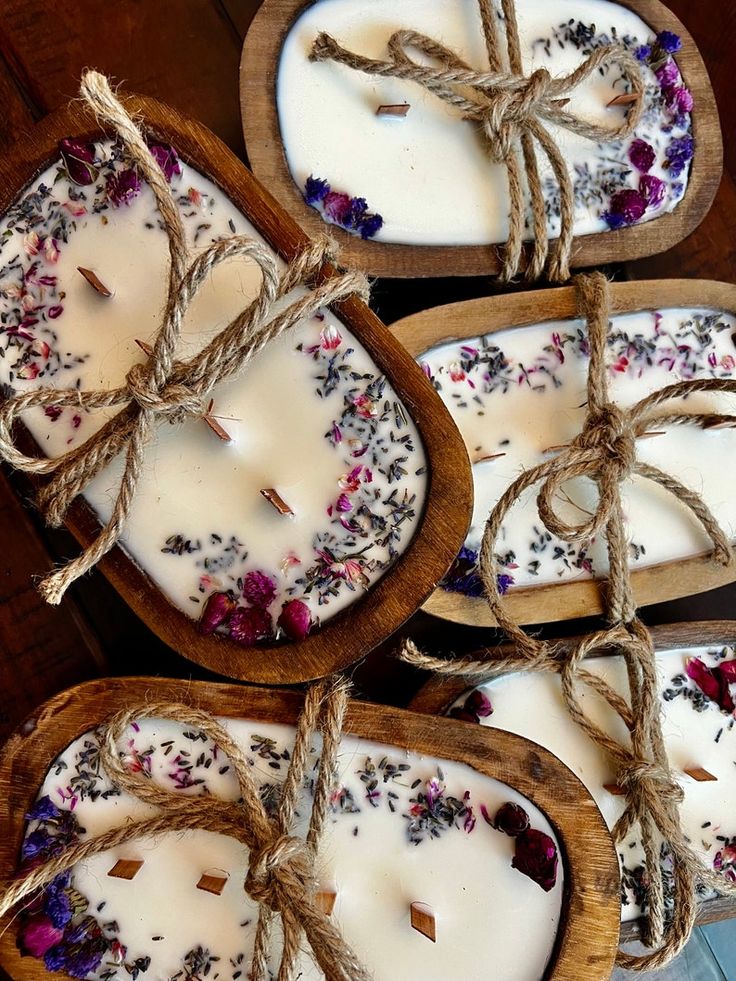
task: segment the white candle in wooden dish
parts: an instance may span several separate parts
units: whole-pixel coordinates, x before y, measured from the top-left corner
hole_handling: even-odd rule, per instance
[[[274,635],[283,604],[295,600],[307,606],[283,628],[296,636],[347,606],[378,580],[411,540],[422,511],[426,486],[424,450],[412,420],[363,347],[328,310],[271,343],[242,376],[217,387],[205,420],[159,427],[156,440],[147,448],[144,471],[121,543],[174,605],[198,619],[209,595],[229,591],[246,612],[228,629],[243,644]],[[39,385],[92,389],[120,386],[132,364],[143,361],[160,324],[168,272],[167,244],[149,187],[140,185],[108,141],[73,149],[35,180],[0,224],[0,381],[19,391]],[[210,180],[172,156],[167,167],[193,253],[236,231],[264,240]],[[193,353],[243,309],[255,294],[262,274],[251,261],[220,265],[186,314],[180,358]],[[51,408],[26,414],[28,426],[39,445],[53,456],[79,445],[104,422],[106,414]],[[122,467],[118,458],[87,487],[85,497],[103,521],[108,520]],[[82,152],[91,154],[92,165],[79,160]]]
[[[732,807],[736,792],[736,732],[729,678],[736,677],[734,651],[731,647],[699,647],[658,652],[657,661],[663,737],[673,773],[685,792],[681,812],[683,831],[705,864],[720,870],[730,883],[736,880],[736,823]],[[558,675],[519,672],[480,687],[480,691],[491,701],[479,722],[526,736],[551,750],[580,778],[596,801],[610,828],[623,813],[624,803],[611,760],[577,727],[565,707]],[[622,870],[623,894],[622,920],[639,918],[646,892],[642,883],[643,855],[637,825],[617,849]],[[582,685],[577,687],[585,716],[624,744],[628,743],[624,723],[594,691]],[[618,694],[627,694],[626,669],[622,659],[614,656],[586,660],[586,668],[605,680]],[[718,684],[720,671],[725,679],[718,698],[710,698],[703,690],[715,668],[714,683]],[[463,710],[467,696],[461,697],[453,708]]]
[[[487,825],[481,811],[494,815],[508,801],[526,809],[533,828],[554,836],[543,814],[512,789],[461,764],[426,757],[344,735],[340,748],[338,784],[317,861],[322,891],[335,896],[331,917],[376,979],[478,977],[489,970],[508,981],[536,981],[543,973],[557,934],[563,888],[562,868],[549,892],[511,866],[515,839]],[[247,976],[258,908],[242,891],[248,855],[236,841],[208,832],[193,832],[143,840],[114,849],[73,868],[71,885],[89,904],[74,923],[89,915],[88,936],[101,931],[107,944],[90,977],[112,981],[128,978],[126,965],[144,965],[141,978],[171,979],[189,976],[233,981]],[[195,795],[208,791],[227,800],[237,798],[237,784],[226,759],[205,736],[172,723],[153,720],[131,729],[122,744],[127,762],[170,790]],[[40,793],[75,819],[92,836],[153,810],[125,795],[119,796],[98,766],[96,736],[89,732],[75,741],[53,764]],[[259,722],[222,720],[254,768],[263,801],[274,801],[288,766],[286,752],[293,743],[293,728]],[[43,844],[46,825],[31,821],[25,847],[28,855]],[[143,863],[131,879],[109,874],[119,860]],[[304,979],[321,977],[305,953],[299,965]],[[219,881],[221,893],[198,887],[204,874]],[[307,820],[309,791],[305,791],[299,812]]]
[[[278,69],[277,96],[281,135],[290,172],[308,200],[328,218],[358,234],[385,242],[424,245],[478,245],[503,242],[507,237],[509,201],[504,167],[490,162],[478,125],[461,120],[459,112],[415,83],[366,75],[332,62],[310,62],[309,53],[318,34],[325,30],[343,47],[369,58],[386,59],[386,43],[395,30],[414,30],[435,38],[480,72],[488,64],[477,5],[463,0],[371,0],[323,0],[307,7],[286,37]],[[671,56],[680,40],[665,34],[657,47],[653,30],[632,10],[608,0],[516,0],[524,73],[544,67],[555,77],[576,69],[594,47],[618,40],[639,57],[646,87],[644,114],[633,136],[603,147],[551,125],[575,184],[575,233],[579,236],[654,218],[675,208],[685,192],[692,149],[690,112],[693,103]],[[624,118],[623,85],[618,69],[609,69],[578,87],[565,109],[586,120],[614,127]],[[559,230],[559,196],[547,159],[539,155],[553,237]],[[383,222],[361,220],[341,195],[366,200],[369,215],[379,214]],[[411,109],[399,116],[377,110],[405,104]],[[320,185],[307,182],[310,177],[328,182],[332,197],[326,198]]]
[[[442,344],[424,353],[419,360],[451,412],[465,440],[473,465],[475,502],[472,526],[461,558],[446,580],[447,587],[471,595],[481,595],[476,559],[484,525],[494,504],[521,471],[542,462],[579,432],[583,420],[588,357],[583,322],[569,320],[498,331],[485,336]],[[705,309],[666,309],[613,316],[609,342],[609,384],[613,401],[628,407],[646,394],[685,378],[734,378],[736,321],[728,314]],[[535,491],[526,493],[508,515],[496,551],[501,588],[589,578],[608,571],[604,540],[567,544],[549,534],[538,517]],[[705,429],[695,426],[658,427],[658,435],[637,440],[637,456],[676,477],[701,495],[729,535],[736,535],[736,501],[730,491],[736,476],[732,429]],[[624,512],[630,540],[630,561],[634,569],[710,550],[710,543],[684,506],[654,483],[636,477],[623,485]],[[592,509],[597,491],[590,481],[580,478],[565,485],[566,498],[555,502],[560,512],[578,524],[582,513]],[[682,403],[686,411],[734,412],[734,396],[696,393]]]

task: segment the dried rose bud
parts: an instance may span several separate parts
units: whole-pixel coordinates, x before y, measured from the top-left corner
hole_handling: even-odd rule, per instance
[[[529,817],[524,808],[517,804],[511,802],[507,802],[498,810],[493,821],[493,825],[496,829],[505,833],[510,836],[514,837],[526,831],[529,827]]]
[[[198,626],[199,632],[205,635],[211,634],[231,616],[237,605],[234,599],[226,592],[214,592],[209,595],[201,615]]]
[[[556,884],[558,858],[556,845],[550,837],[543,832],[533,829],[529,829],[524,831],[516,837],[515,848],[515,854],[512,860],[512,866],[538,883],[544,891],[549,892]]]
[[[261,571],[255,570],[245,574],[242,591],[243,595],[252,605],[265,609],[272,603],[276,595],[276,585],[271,577]]]
[[[249,646],[272,635],[273,626],[271,617],[266,611],[256,607],[238,607],[230,618],[228,625],[231,638],[237,643],[244,646]]]
[[[464,705],[465,710],[472,713],[479,718],[485,718],[490,716],[493,712],[492,704],[489,698],[479,689],[474,689],[467,698]]]
[[[295,599],[288,602],[283,606],[282,611],[278,619],[278,625],[290,640],[302,640],[308,635],[311,627],[311,614],[309,608],[303,601]]]
[[[70,179],[73,183],[84,186],[92,184],[97,178],[99,169],[94,165],[95,157],[95,147],[94,143],[71,137],[60,140],[59,145],[59,150]]]
[[[449,717],[454,719],[471,723],[478,724],[479,720],[478,716],[474,713],[458,706],[452,709],[449,713]]]

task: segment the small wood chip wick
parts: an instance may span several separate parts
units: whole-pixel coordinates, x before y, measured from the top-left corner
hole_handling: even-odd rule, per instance
[[[411,107],[409,103],[404,103],[400,104],[383,104],[378,106],[376,110],[376,115],[379,116],[405,117],[408,113]]]
[[[432,910],[427,904],[419,902],[412,902],[410,906],[411,926],[434,943],[436,942],[436,921]]]
[[[127,880],[132,880],[140,870],[144,863],[142,860],[131,860],[119,859],[111,869],[107,873],[108,876]]]
[[[471,463],[473,464],[487,462],[503,457],[507,455],[505,452],[501,452],[492,454],[484,454],[475,452],[471,457]]]
[[[108,287],[103,284],[97,275],[91,270],[84,267],[77,267],[78,271],[92,288],[100,295],[107,298],[111,297],[113,293]]]
[[[622,93],[616,96],[607,104],[607,108],[618,106],[622,106],[631,105],[638,101],[638,95],[633,92],[629,93]]]
[[[294,512],[291,508],[278,493],[274,488],[265,488],[260,490],[261,495],[281,514],[293,516]]]
[[[702,767],[692,767],[684,770],[684,773],[699,782],[717,781],[717,777]]]
[[[327,916],[331,916],[336,900],[336,891],[327,889],[317,891],[315,898],[315,906],[319,909]]]
[[[214,402],[211,398],[207,409],[203,416],[204,421],[211,430],[224,442],[232,442],[232,438],[212,413]]]

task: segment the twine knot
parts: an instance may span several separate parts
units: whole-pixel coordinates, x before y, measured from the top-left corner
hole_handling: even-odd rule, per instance
[[[655,801],[665,799],[679,805],[684,800],[684,793],[681,787],[673,778],[669,768],[655,762],[644,760],[633,759],[620,768],[617,778],[617,782],[628,794],[637,795],[646,795]]]
[[[309,57],[316,61],[333,61],[363,73],[412,81],[460,111],[461,118],[479,123],[491,162],[506,165],[510,198],[509,227],[501,278],[509,280],[519,272],[525,231],[526,206],[519,153],[521,149],[531,203],[533,240],[527,275],[531,280],[542,275],[550,253],[547,211],[535,146],[547,157],[560,193],[560,235],[547,270],[551,279],[562,281],[568,279],[574,227],[574,190],[570,172],[560,149],[545,124],[552,123],[598,144],[622,139],[633,132],[641,116],[644,87],[641,70],[634,57],[620,45],[602,45],[592,51],[579,67],[567,75],[554,79],[544,67],[524,75],[514,0],[502,0],[507,52],[508,70],[502,57],[496,13],[491,0],[478,0],[490,70],[473,69],[448,47],[419,32],[404,30],[396,32],[388,39],[389,61],[365,58],[340,46],[334,38],[323,32],[316,37]],[[636,98],[620,125],[600,126],[565,111],[569,94],[586,79],[616,63]],[[417,50],[426,59],[418,62],[410,56],[409,48]]]
[[[268,343],[324,307],[352,296],[368,297],[368,283],[364,275],[354,272],[339,272],[325,263],[335,254],[335,243],[327,238],[305,244],[281,272],[277,260],[267,247],[247,236],[235,235],[216,241],[190,263],[182,220],[173,192],[137,125],[112,92],[106,79],[95,72],[87,72],[82,81],[81,94],[100,122],[114,130],[133,166],[152,189],[168,238],[170,261],[168,295],[160,329],[147,363],[132,366],[122,387],[101,392],[39,388],[14,396],[0,405],[0,457],[19,470],[37,475],[54,475],[39,493],[39,507],[53,526],[61,523],[72,501],[117,454],[125,451],[125,465],[110,520],[82,554],[40,583],[40,591],[49,603],[58,604],[71,583],[93,567],[117,543],[124,529],[141,474],[146,445],[154,436],[157,421],[179,423],[192,416],[202,416],[205,399],[219,383],[243,371]],[[258,264],[263,278],[256,298],[190,360],[181,363],[175,357],[185,315],[196,294],[218,264],[230,259],[248,259]],[[81,445],[55,458],[28,457],[15,446],[13,424],[27,409],[72,406],[84,410],[116,408],[118,412]],[[287,304],[278,303],[297,287],[310,284],[310,290]]]
[[[274,911],[281,911],[284,895],[306,894],[314,886],[314,851],[301,839],[288,835],[281,835],[261,849],[251,851],[248,874],[245,883],[245,890],[256,901]]]
[[[612,402],[606,402],[603,406],[589,413],[586,418],[581,432],[572,443],[582,449],[596,451],[599,456],[598,469],[613,468],[615,479],[621,481],[631,474],[636,458],[635,434],[630,420],[626,412]]]

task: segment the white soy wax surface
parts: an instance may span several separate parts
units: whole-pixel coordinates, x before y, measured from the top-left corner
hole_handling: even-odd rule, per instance
[[[661,708],[661,720],[666,750],[674,775],[685,793],[681,811],[682,829],[707,866],[711,866],[727,844],[736,841],[736,821],[732,812],[736,789],[736,733],[733,716],[720,710],[715,702],[702,695],[695,683],[685,676],[686,659],[696,655],[710,667],[734,656],[734,650],[701,647],[660,652],[656,655]],[[483,724],[520,734],[548,748],[578,776],[594,798],[610,828],[623,812],[625,798],[610,794],[602,785],[616,783],[615,764],[578,728],[565,707],[558,675],[519,672],[480,687],[491,700],[494,714],[482,720]],[[625,901],[621,918],[628,921],[642,915],[635,884],[643,858],[638,824],[617,849],[623,877]],[[619,741],[628,746],[625,725],[597,693],[581,684],[577,688],[584,714]],[[586,660],[586,668],[605,680],[618,694],[628,694],[625,665],[620,657],[603,657]],[[714,781],[697,781],[684,773],[684,769],[703,768],[718,779]]]
[[[408,545],[421,512],[425,493],[424,452],[417,430],[364,348],[328,310],[273,341],[243,373],[216,388],[213,412],[233,441],[225,444],[198,418],[179,425],[160,424],[144,455],[143,472],[121,543],[177,607],[196,619],[209,592],[238,588],[238,580],[250,570],[262,570],[276,582],[275,617],[287,598],[305,599],[315,619],[326,620],[363,593]],[[108,142],[96,144],[100,178],[92,187],[76,187],[57,165],[43,173],[4,218],[0,231],[0,346],[4,348],[0,379],[18,390],[44,385],[98,389],[121,385],[129,368],[146,357],[134,341],[152,342],[160,325],[168,278],[168,245],[150,189],[145,185],[131,203],[114,206],[106,191],[105,176],[119,174],[123,166]],[[187,313],[178,358],[190,356],[249,304],[260,284],[261,272],[252,260],[221,264],[203,286]],[[192,257],[214,241],[236,232],[264,241],[213,182],[185,164],[171,183],[182,213]],[[71,407],[54,416],[36,409],[24,417],[43,451],[54,456],[80,445],[109,417],[107,412],[86,413]],[[86,488],[85,497],[104,522],[109,518],[123,468],[119,456]],[[295,514],[281,515],[260,495],[261,488],[275,488]],[[76,269],[89,267],[115,295],[100,297]],[[340,479],[352,473],[351,487]]]
[[[476,124],[462,120],[459,112],[414,82],[370,76],[331,61],[311,62],[308,57],[316,36],[324,30],[345,48],[365,57],[388,61],[387,40],[397,30],[415,30],[439,41],[480,72],[488,65],[476,0],[370,0],[321,0],[306,9],[291,28],[282,48],[277,80],[277,98],[281,137],[291,174],[301,189],[309,175],[327,180],[334,191],[365,198],[371,211],[380,213],[384,225],[375,237],[380,241],[421,245],[497,244],[507,238],[509,200],[505,167],[491,162]],[[663,164],[669,142],[690,130],[689,113],[674,122],[662,99],[659,83],[649,65],[641,66],[646,89],[644,115],[632,137],[600,146],[553,124],[549,126],[575,183],[575,235],[607,231],[602,214],[607,210],[612,191],[638,185],[626,152],[633,138],[644,139],[656,150],[656,161],[650,173],[666,182],[664,201],[646,210],[645,221],[674,208],[685,192],[687,169],[675,179]],[[655,32],[630,9],[607,0],[518,0],[516,7],[525,74],[544,67],[555,77],[576,69],[590,52],[589,37],[581,38],[577,25],[600,45],[616,37],[632,50],[652,40]],[[596,73],[571,94],[568,110],[585,120],[615,128],[624,120],[624,108],[605,106],[623,91],[619,68],[613,66],[603,75]],[[552,236],[559,234],[559,200],[547,158],[538,153]],[[408,103],[412,106],[404,118],[375,116],[378,105]],[[410,56],[421,61],[423,57],[410,49]],[[504,53],[503,23],[499,22]]]
[[[473,464],[475,509],[466,545],[474,563],[487,517],[501,495],[522,472],[552,458],[548,449],[566,444],[580,431],[584,419],[588,363],[587,335],[581,321],[569,320],[504,330],[475,338],[438,345],[418,358],[460,428]],[[733,334],[736,324],[732,316],[708,310],[666,309],[613,316],[608,345],[608,381],[613,401],[628,407],[649,393],[686,378],[733,378],[736,364]],[[502,588],[606,575],[608,564],[604,539],[568,544],[549,534],[539,518],[534,487],[508,513],[495,549]],[[736,503],[730,489],[736,477],[733,430],[704,430],[694,425],[655,427],[661,435],[636,441],[639,458],[664,470],[701,495],[730,538],[736,533]],[[712,546],[700,526],[681,503],[652,482],[636,477],[622,484],[623,508],[630,545],[630,563],[637,568],[706,551]],[[580,523],[596,504],[594,483],[577,477],[555,499],[556,510],[574,523]],[[665,410],[735,412],[734,395],[695,393],[683,401],[667,403]],[[461,581],[453,587],[472,594]],[[481,462],[480,457],[506,454]]]
[[[318,866],[321,886],[338,893],[332,918],[376,980],[481,977],[492,964],[494,977],[535,981],[544,973],[558,927],[563,875],[559,866],[557,883],[549,893],[512,867],[513,839],[491,828],[479,814],[483,803],[492,815],[506,800],[522,804],[530,815],[531,826],[554,836],[546,818],[517,792],[464,766],[344,735],[338,762],[338,785],[319,852]],[[197,977],[225,980],[247,977],[258,908],[242,891],[248,857],[244,847],[218,834],[194,831],[123,845],[75,867],[72,884],[89,902],[88,912],[127,950],[116,964],[107,956],[93,976],[112,970],[108,980],[127,978],[124,965],[151,956],[146,976],[162,981],[195,964]],[[174,723],[148,719],[120,743],[129,765],[141,767],[165,788],[195,795],[206,791],[232,801],[239,794],[227,760],[206,737]],[[93,732],[76,740],[51,767],[41,792],[62,808],[70,808],[90,836],[154,811],[125,795],[103,797],[112,785],[90,756],[98,743]],[[289,765],[282,754],[294,744],[292,727],[229,719],[224,723],[248,758],[263,799],[272,801]],[[437,838],[425,830],[409,835],[411,801],[438,775],[445,794],[461,800],[466,792],[477,823],[467,832],[463,816],[439,825]],[[437,942],[433,943],[410,926],[409,905],[416,900],[430,904],[436,918]],[[132,882],[110,877],[106,874],[120,857],[145,862]],[[203,872],[230,876],[220,896],[195,888]],[[298,964],[304,979],[322,977],[305,953]],[[304,833],[311,797],[303,792],[298,833]],[[375,771],[377,788],[362,779]]]

